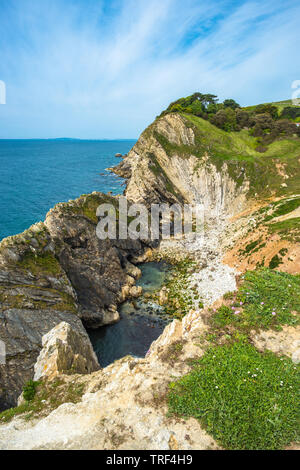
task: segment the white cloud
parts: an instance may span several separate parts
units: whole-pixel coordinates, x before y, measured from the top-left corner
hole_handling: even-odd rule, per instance
[[[210,2],[167,0],[131,0],[111,2],[108,15],[106,2],[88,0],[80,2],[44,1],[25,0],[12,2],[12,9],[0,22],[2,28],[0,76],[7,84],[7,105],[1,107],[2,124],[0,130],[0,137],[45,137],[68,136],[92,138],[135,137],[172,100],[198,90],[216,93],[222,98],[232,97],[245,104],[290,97],[290,81],[299,78],[296,60],[299,35],[298,23],[300,6],[292,1],[243,1],[239,2],[226,0]]]

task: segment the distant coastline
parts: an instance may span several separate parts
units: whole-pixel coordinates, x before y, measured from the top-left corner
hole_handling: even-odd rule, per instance
[[[64,137],[62,138],[0,138],[0,141],[67,141],[65,142],[72,141],[70,142],[77,141],[84,142],[88,141],[93,142],[128,142],[137,141],[137,138],[125,138],[127,139],[117,138],[113,139],[113,138],[109,139],[105,138],[104,139],[100,139],[76,138],[70,138]]]

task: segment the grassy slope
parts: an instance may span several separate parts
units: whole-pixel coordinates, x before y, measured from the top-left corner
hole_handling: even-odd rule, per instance
[[[300,302],[300,277],[265,269],[247,272],[237,292],[224,295],[224,304],[214,313],[211,308],[210,329],[206,334],[206,339],[209,343],[207,351],[200,360],[195,361],[191,372],[170,385],[168,398],[169,412],[182,417],[193,417],[199,420],[211,435],[226,449],[280,449],[299,439],[299,393],[300,367],[284,356],[279,356],[269,351],[261,353],[251,344],[249,335],[253,329],[268,329],[281,330],[282,325],[299,325]]]
[[[183,417],[193,416],[198,419],[223,447],[234,449],[279,449],[299,439],[299,427],[297,407],[299,380],[299,367],[286,357],[279,357],[269,351],[262,355],[251,345],[247,337],[251,329],[281,329],[281,325],[299,325],[299,277],[277,272],[269,269],[248,272],[238,292],[232,295],[229,307],[226,303],[212,316],[211,337],[232,338],[233,342],[227,340],[226,345],[214,344],[194,367],[191,373],[171,385],[168,399],[170,412]],[[250,181],[250,196],[257,194],[259,198],[274,196],[285,197],[281,201],[265,206],[266,212],[262,214],[262,223],[268,223],[271,230],[279,233],[279,229],[290,233],[298,219],[291,219],[275,224],[273,218],[292,212],[299,206],[299,198],[294,196],[299,190],[299,176],[300,140],[295,138],[279,140],[271,144],[263,154],[256,151],[257,141],[244,130],[240,132],[224,132],[203,119],[187,114],[181,114],[188,126],[193,128],[195,135],[195,147],[172,145],[161,136],[156,136],[171,158],[175,153],[185,158],[192,154],[199,158],[199,166],[204,155],[208,154],[212,163],[219,168],[226,162],[230,175],[240,183],[244,176]],[[280,110],[291,103],[287,101],[276,103]],[[284,179],[283,172],[289,177]],[[245,170],[240,177],[242,167]]]
[[[257,194],[261,197],[268,197],[272,195],[282,196],[296,193],[299,188],[300,168],[299,162],[300,154],[300,138],[294,138],[278,140],[270,145],[265,153],[260,153],[255,150],[256,145],[256,139],[248,134],[247,129],[240,132],[226,132],[198,117],[188,114],[182,114],[187,126],[193,128],[195,136],[195,146],[180,146],[172,144],[163,136],[154,130],[155,136],[170,157],[174,154],[180,155],[184,158],[193,154],[199,158],[199,167],[204,155],[208,154],[212,162],[220,169],[226,160],[230,176],[241,185],[246,177],[250,182],[249,196]],[[276,163],[284,166],[288,179],[284,179],[276,167]],[[287,186],[282,186],[284,182]]]
[[[290,100],[283,100],[283,101],[267,103],[262,103],[265,104],[271,104],[277,107],[280,113],[285,107],[293,106],[292,105],[292,100],[288,99]],[[249,106],[242,108],[248,111],[250,111],[254,110],[257,106],[258,105],[252,105],[254,106]]]

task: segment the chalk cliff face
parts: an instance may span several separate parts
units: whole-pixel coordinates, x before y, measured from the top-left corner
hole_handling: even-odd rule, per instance
[[[18,418],[16,427],[11,423],[0,426],[0,448],[53,449],[217,449],[217,444],[192,417],[187,421],[167,417],[166,393],[170,382],[191,370],[191,359],[201,358],[209,344],[207,338],[213,307],[218,308],[225,293],[237,290],[236,275],[251,267],[268,266],[280,254],[280,269],[289,272],[299,272],[299,253],[296,222],[294,233],[276,232],[276,222],[299,220],[297,201],[299,197],[295,193],[299,154],[292,155],[290,164],[260,155],[233,142],[235,138],[204,121],[173,113],[159,118],[144,131],[135,146],[113,171],[128,179],[125,193],[129,201],[147,204],[158,203],[203,204],[208,222],[205,241],[200,245],[174,239],[161,242],[157,254],[172,260],[172,254],[193,258],[197,263],[196,272],[189,272],[189,281],[202,297],[204,309],[194,308],[180,321],[174,320],[151,346],[145,358],[139,359],[128,356],[100,371],[84,327],[94,328],[119,320],[118,303],[139,293],[134,285],[140,270],[131,263],[145,259],[145,245],[138,240],[100,241],[96,235],[96,208],[103,202],[118,205],[117,199],[100,193],[82,196],[77,200],[59,204],[47,214],[45,222],[37,224],[20,235],[0,242],[0,339],[5,342],[7,349],[7,364],[0,367],[0,406],[14,405],[24,383],[33,376],[35,363],[35,378],[42,378],[45,389],[53,377],[60,376],[67,390],[71,384],[82,387],[83,399],[64,404],[54,411],[50,403],[45,404],[45,415],[38,418],[33,425]],[[252,332],[252,340],[258,348],[282,352],[293,359],[295,363],[299,361],[299,328],[285,326],[281,332]],[[161,304],[166,301],[166,292],[161,291]],[[228,265],[222,264],[226,253]]]
[[[203,204],[207,215],[212,214],[216,216],[223,214],[232,215],[245,207],[246,201],[246,195],[249,189],[249,182],[246,177],[239,183],[231,176],[226,162],[217,166],[210,157],[209,146],[203,149],[203,153],[199,157],[199,146],[196,140],[195,131],[180,114],[169,114],[157,120],[143,132],[140,138],[128,155],[114,170],[119,175],[129,178],[125,194],[129,200],[136,202],[143,202],[147,204],[165,202],[176,203]],[[243,172],[242,164],[239,173]]]
[[[117,202],[112,198],[97,192],[70,202],[59,204],[47,214],[45,223],[38,223],[19,235],[5,239],[0,244],[0,339],[6,344],[6,365],[0,365],[0,408],[15,404],[25,382],[33,377],[33,367],[42,346],[42,336],[62,321],[66,322],[89,342],[83,326],[93,328],[118,321],[119,317],[116,305],[131,295],[131,290],[135,296],[134,277],[138,276],[139,270],[131,265],[127,258],[131,256],[139,256],[144,252],[140,242],[129,240],[121,241],[99,240],[96,235],[97,218],[95,209],[103,202]]]

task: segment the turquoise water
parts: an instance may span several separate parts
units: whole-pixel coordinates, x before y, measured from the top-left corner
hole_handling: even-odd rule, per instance
[[[115,324],[102,327],[96,330],[91,330],[88,332],[94,349],[96,353],[101,366],[105,367],[116,360],[127,355],[131,355],[137,357],[144,357],[146,354],[152,342],[156,340],[166,326],[172,319],[164,314],[164,309],[154,302],[147,302],[141,297],[134,302],[126,301],[119,308],[121,320]],[[149,262],[139,266],[142,272],[142,276],[136,284],[142,286],[144,293],[150,293],[161,288],[166,277],[169,267],[166,263]]]
[[[20,233],[34,223],[44,219],[49,209],[59,202],[66,201],[95,190],[105,192],[111,191],[115,194],[122,193],[124,188],[124,180],[104,169],[116,165],[119,160],[115,157],[116,153],[127,154],[136,141],[93,141],[49,140],[0,140],[0,240],[7,236]],[[134,302],[126,302],[119,307],[121,319],[119,323],[88,332],[102,367],[128,354],[139,357],[144,357],[152,342],[159,336],[170,319],[166,318],[161,307],[153,302],[147,302],[142,297]],[[149,293],[160,288],[164,281],[168,267],[165,263],[148,263],[140,266],[143,277],[136,283],[142,286],[144,291]]]
[[[135,141],[95,141],[73,140],[0,140],[0,239],[21,232],[34,223],[44,219],[47,211],[57,203],[73,199],[84,193],[89,193],[95,190],[105,192],[112,191],[113,195],[123,192],[123,179],[104,170],[119,163],[115,153],[127,153],[135,143]]]

